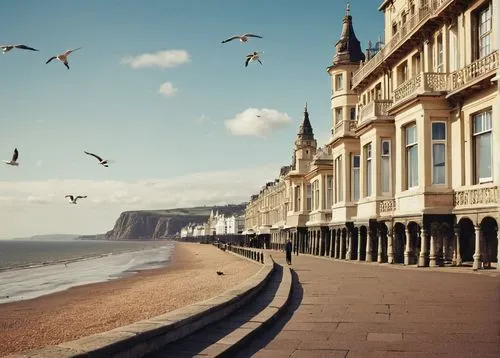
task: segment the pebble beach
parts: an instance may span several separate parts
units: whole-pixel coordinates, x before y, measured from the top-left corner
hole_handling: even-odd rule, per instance
[[[240,283],[253,275],[260,269],[260,265],[220,250],[211,245],[205,245],[194,243],[178,243],[175,248],[172,261],[167,267],[143,271],[134,275],[111,281],[86,285],[29,300],[0,304],[0,356],[22,351],[53,345],[101,332],[166,313],[181,307],[216,296]],[[226,274],[220,277],[215,273],[219,270]]]

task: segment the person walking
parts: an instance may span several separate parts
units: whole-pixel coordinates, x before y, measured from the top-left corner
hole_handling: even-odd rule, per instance
[[[291,265],[292,257],[292,244],[290,240],[291,239],[288,239],[285,246],[286,260],[288,265]]]

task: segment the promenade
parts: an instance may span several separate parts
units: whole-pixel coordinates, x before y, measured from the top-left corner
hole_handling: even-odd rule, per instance
[[[238,357],[344,357],[350,358],[383,357],[480,357],[500,357],[500,276],[498,271],[484,271],[476,273],[458,268],[453,272],[438,270],[364,263],[342,262],[302,255],[294,256],[292,265],[294,280],[292,297],[287,311],[271,326],[244,346],[239,352]],[[274,251],[272,255],[279,263],[284,264],[284,255]]]

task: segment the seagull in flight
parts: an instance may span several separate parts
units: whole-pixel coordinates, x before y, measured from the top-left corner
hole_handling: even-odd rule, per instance
[[[10,161],[5,161],[4,159],[4,163],[14,166],[18,166],[20,164],[17,161],[19,154],[17,147],[16,149],[15,147],[12,158]]]
[[[77,200],[81,198],[84,199],[82,198],[87,198],[86,194],[85,196],[78,196],[74,197],[73,195],[66,195],[65,198],[69,198],[69,202],[72,204],[77,204]]]
[[[18,44],[16,45],[0,45],[1,50],[2,48],[3,54],[4,54],[10,51],[15,48],[34,51],[39,51],[39,50],[22,44]]]
[[[46,61],[46,65],[47,64],[53,60],[56,59],[60,61],[66,66],[68,70],[70,69],[67,59],[69,55],[73,52],[78,50],[82,48],[83,47],[79,47],[79,48],[69,50],[63,53],[56,56],[51,57],[50,59]]]
[[[107,160],[103,159],[99,156],[93,153],[92,153],[85,151],[83,152],[86,154],[92,156],[99,160],[99,164],[103,165],[104,167],[108,167],[111,162],[111,160]]]
[[[238,35],[234,36],[223,41],[222,42],[222,43],[226,43],[239,38],[240,42],[246,43],[249,39],[249,37],[259,38],[263,38],[263,37],[258,35],[247,33],[249,34]]]
[[[250,61],[258,61],[262,66],[262,61],[261,63],[259,56],[259,52],[254,51],[254,52],[246,56],[245,67],[247,67]]]

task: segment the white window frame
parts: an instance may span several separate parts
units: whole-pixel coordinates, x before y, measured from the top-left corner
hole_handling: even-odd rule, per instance
[[[360,199],[360,166],[361,162],[360,161],[361,159],[359,154],[351,154],[351,201],[356,202]],[[355,166],[355,156],[356,158],[357,156],[358,162],[357,166]],[[356,199],[355,191],[355,187],[357,185],[357,197]],[[357,172],[357,182],[356,182],[354,173]]]
[[[418,170],[419,166],[418,159],[418,129],[416,123],[411,124],[404,127],[405,135],[404,134],[405,140],[405,147],[406,181],[406,186],[407,190],[415,188],[419,186],[419,175]],[[417,157],[417,162],[416,169],[417,167],[416,178],[416,182],[413,186],[410,182],[410,173],[411,167],[409,164],[408,155],[410,148],[414,148],[412,147],[416,147]],[[416,128],[415,129],[415,138],[414,142],[408,142],[408,129],[412,127]]]
[[[492,127],[493,121],[492,110],[490,107],[489,109],[482,111],[471,116],[472,118],[472,142],[473,164],[473,176],[475,184],[481,184],[493,181],[493,134]],[[491,175],[488,177],[481,178],[477,172],[478,170],[477,163],[477,159],[478,154],[476,150],[476,145],[477,137],[488,133],[492,133],[490,135],[490,150],[492,154],[490,160]],[[481,121],[482,130],[476,132],[475,127],[475,120],[478,116],[482,116]],[[489,117],[484,115],[489,114]],[[488,127],[486,130],[483,128]]]
[[[336,107],[335,110],[335,124],[341,123],[343,120],[343,108],[341,107]]]
[[[435,40],[436,45],[435,50],[436,48],[435,57],[435,72],[440,73],[444,71],[444,48],[443,37],[442,33],[439,33],[436,38],[436,42]]]
[[[295,210],[293,211],[297,212],[301,211],[301,187],[300,185],[296,185],[294,189],[294,208]]]
[[[320,200],[320,194],[319,179],[318,179],[313,182],[313,210],[318,210],[320,209],[319,204]]]
[[[335,89],[336,91],[340,91],[344,89],[344,82],[343,73],[340,73],[335,75]]]
[[[372,143],[370,142],[364,146],[365,168],[365,191],[364,196],[367,197],[371,197],[373,194],[373,154]],[[370,170],[367,169],[370,168]]]
[[[484,57],[488,55],[492,52],[491,39],[492,41],[492,15],[491,4],[488,3],[488,6],[484,8],[477,13],[477,49],[478,59]],[[483,39],[487,41],[487,45],[482,46],[482,41]],[[486,17],[484,22],[481,22],[483,13]],[[485,26],[484,33],[480,33]]]
[[[448,148],[447,143],[447,123],[444,121],[432,121],[431,124],[431,181],[432,185],[447,185],[448,180],[447,169],[448,168],[447,163],[447,152]],[[434,144],[440,144],[444,145],[444,183],[434,183],[434,170],[435,166],[434,159]],[[433,139],[433,124],[444,124],[445,128],[445,139]]]
[[[330,209],[332,207],[333,203],[333,175],[327,175],[326,180],[326,188],[327,186],[326,195],[326,209]]]
[[[380,181],[381,193],[384,195],[392,195],[392,157],[391,159],[392,151],[392,144],[390,139],[381,139],[381,152],[380,177]],[[385,158],[389,162],[388,169],[389,173],[384,173],[382,164]],[[387,176],[388,180],[388,191],[383,191],[384,176]],[[384,143],[388,143],[388,149],[389,149],[388,153],[384,153]]]
[[[311,211],[313,202],[312,204],[313,199],[312,194],[312,185],[309,183],[307,183],[306,186],[306,206],[305,210],[307,211]]]
[[[335,202],[338,203],[343,201],[343,188],[342,167],[342,155],[339,155],[339,156],[335,158],[334,166],[335,170]]]

